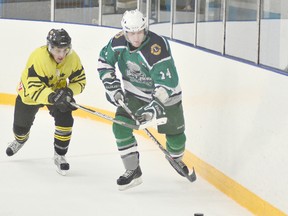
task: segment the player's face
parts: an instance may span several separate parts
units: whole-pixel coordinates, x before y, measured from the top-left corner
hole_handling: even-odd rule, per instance
[[[66,56],[69,52],[70,51],[70,47],[59,48],[57,47],[53,47],[50,51],[54,59],[58,64],[62,62],[65,58]]]
[[[145,34],[144,30],[142,30],[138,32],[127,32],[126,35],[128,39],[128,40],[132,45],[133,46],[137,48],[141,46],[142,43],[145,38]]]

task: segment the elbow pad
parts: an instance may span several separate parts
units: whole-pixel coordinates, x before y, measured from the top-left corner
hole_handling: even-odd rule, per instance
[[[153,97],[157,99],[163,104],[164,104],[168,101],[169,97],[169,95],[167,91],[164,87],[160,86],[158,87],[156,87],[153,92],[152,95]]]

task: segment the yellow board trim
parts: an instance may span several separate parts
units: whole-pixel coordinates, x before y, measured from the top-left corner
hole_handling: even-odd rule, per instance
[[[186,151],[183,160],[191,170],[193,166],[195,169],[197,174],[214,186],[219,190],[234,200],[240,205],[247,209],[254,214],[260,216],[286,216],[288,215],[273,206],[269,203],[250,191],[245,188],[235,181],[224,174],[223,173],[199,158],[195,155],[187,150]],[[83,118],[87,118],[104,123],[111,124],[111,121],[101,118],[97,116],[78,109],[74,112],[74,116],[77,116]],[[9,94],[5,93],[0,93],[0,105],[10,105],[14,106],[15,102],[16,95]],[[158,134],[156,130],[152,129],[150,131],[164,147],[165,145],[165,136],[161,134]],[[114,117],[114,113],[108,111],[87,106],[87,107],[110,116]],[[149,138],[144,131],[136,131],[136,133],[147,138]]]

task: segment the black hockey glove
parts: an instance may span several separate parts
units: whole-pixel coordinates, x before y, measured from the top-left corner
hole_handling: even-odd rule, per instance
[[[156,119],[165,116],[165,110],[164,105],[157,99],[153,99],[149,104],[138,109],[135,114],[136,119],[142,124],[155,118]]]
[[[121,83],[119,79],[115,78],[107,78],[103,80],[102,81],[106,90],[106,97],[109,102],[116,106],[120,106],[120,103],[119,105],[118,100],[122,100],[124,103],[125,96],[124,98],[124,93],[121,87]]]
[[[62,112],[72,111],[78,109],[76,108],[70,104],[70,102],[74,102],[75,104],[75,100],[73,97],[73,93],[71,89],[67,88],[60,88],[62,89],[57,89],[55,92],[51,93],[48,97],[48,102],[52,104],[58,109]]]

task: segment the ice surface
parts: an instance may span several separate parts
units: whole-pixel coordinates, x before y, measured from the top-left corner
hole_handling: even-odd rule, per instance
[[[1,105],[0,110],[0,128],[1,132],[0,141],[0,169],[1,173],[0,180],[0,215],[5,216],[81,216],[97,215],[102,216],[128,216],[133,215],[142,216],[171,215],[192,216],[196,213],[202,213],[206,216],[248,216],[253,215],[212,186],[199,176],[197,181],[193,183],[177,174],[165,159],[164,155],[152,141],[137,135],[140,154],[140,161],[143,174],[143,183],[137,187],[121,192],[117,190],[116,179],[125,172],[113,137],[111,125],[77,117],[75,119],[72,138],[67,158],[70,165],[70,170],[65,177],[57,174],[53,160],[53,144],[54,122],[47,111],[40,110],[32,127],[29,140],[17,154],[11,157],[6,156],[7,143],[13,140],[12,126],[14,107]]]

